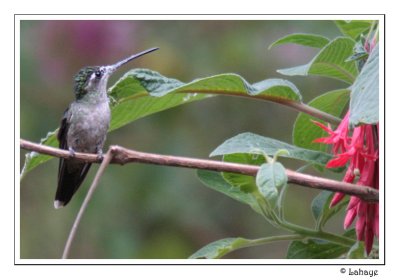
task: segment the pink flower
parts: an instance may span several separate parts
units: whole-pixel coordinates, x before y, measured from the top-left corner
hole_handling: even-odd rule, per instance
[[[378,129],[378,125],[361,125],[353,129],[351,136],[349,129],[349,111],[334,132],[330,126],[329,127],[317,122],[313,122],[327,132],[329,136],[323,138],[319,138],[313,141],[332,145],[332,152],[335,157],[327,163],[326,168],[343,167],[348,163],[347,170],[343,179],[343,182],[354,183],[358,177],[356,184],[362,186],[369,186],[379,190],[379,165],[378,146],[379,140]],[[344,220],[344,228],[347,230],[356,219],[355,225],[357,240],[364,241],[367,254],[369,254],[372,249],[374,237],[379,237],[379,204],[366,202],[355,196],[351,196],[347,209],[347,213]],[[342,193],[335,193],[331,201],[330,207],[333,207],[343,199],[345,195]]]

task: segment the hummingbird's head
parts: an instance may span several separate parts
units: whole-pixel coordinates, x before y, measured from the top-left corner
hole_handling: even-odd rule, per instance
[[[82,68],[75,76],[74,81],[75,83],[74,90],[77,100],[84,98],[87,94],[94,95],[104,95],[106,98],[107,86],[107,82],[109,77],[119,68],[130,61],[143,55],[154,51],[159,48],[152,48],[136,54],[135,54],[116,63],[112,65],[104,66],[91,66]]]
[[[115,71],[109,71],[111,70],[109,66],[89,66],[83,68],[75,75],[74,80],[74,91],[77,99],[81,99],[89,93],[100,93],[106,90],[107,82],[110,75]]]

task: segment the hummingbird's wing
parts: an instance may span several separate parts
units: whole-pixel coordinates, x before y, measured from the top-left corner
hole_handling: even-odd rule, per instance
[[[91,164],[82,162],[72,159],[68,159],[60,158],[59,162],[58,179],[58,185],[55,198],[54,204],[55,208],[60,208],[66,205],[71,199],[73,195],[79,187],[83,181],[86,176]],[[67,136],[69,127],[71,114],[70,114],[69,107],[64,113],[59,130],[57,136],[59,142],[59,146],[61,149],[68,150]]]
[[[67,135],[69,127],[69,120],[71,116],[70,115],[69,106],[65,111],[63,116],[59,130],[57,134],[57,138],[59,142],[59,148],[64,149],[68,149],[67,144]]]

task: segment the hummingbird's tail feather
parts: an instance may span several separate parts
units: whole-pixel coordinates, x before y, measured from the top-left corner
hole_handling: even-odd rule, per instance
[[[89,170],[91,165],[90,163],[77,163],[76,161],[70,160],[61,159],[60,162],[59,174],[57,191],[55,196],[54,207],[58,209],[68,204],[74,194],[81,185]]]

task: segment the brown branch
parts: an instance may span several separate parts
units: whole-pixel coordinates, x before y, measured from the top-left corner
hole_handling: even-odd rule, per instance
[[[133,162],[180,167],[209,170],[223,172],[230,172],[253,176],[257,174],[259,167],[254,165],[241,164],[224,162],[212,160],[199,159],[184,157],[155,154],[136,151],[117,146],[113,146],[109,149],[113,149],[114,155],[110,163],[119,164],[124,164]],[[289,183],[292,183],[307,187],[345,193],[346,194],[356,196],[366,201],[375,202],[379,202],[379,194],[378,190],[366,186],[362,186],[299,173],[286,168]],[[71,155],[68,151],[38,144],[21,139],[21,148],[44,154],[70,159]],[[74,158],[82,161],[95,163],[100,161],[96,154],[87,154],[76,152]]]

